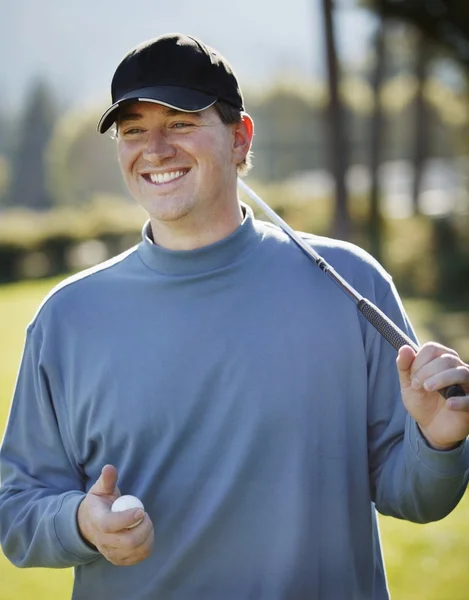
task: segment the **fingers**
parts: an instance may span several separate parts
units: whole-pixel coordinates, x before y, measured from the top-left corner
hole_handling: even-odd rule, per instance
[[[142,522],[136,527],[132,529],[124,529],[111,533],[102,533],[96,546],[106,559],[116,565],[128,565],[135,564],[147,558],[153,549],[154,541],[154,530],[152,522],[148,514],[144,514]]]
[[[127,530],[121,534],[114,534],[110,536],[108,542],[103,545],[100,552],[113,564],[120,566],[128,566],[142,561],[150,555],[154,546],[154,527],[148,515],[145,515],[143,522],[134,530]]]
[[[133,509],[117,512],[112,512],[111,507],[114,500],[121,495],[117,486],[118,474],[114,466],[105,464],[98,479],[89,491],[78,510],[78,523],[83,536],[108,560],[116,565],[128,565],[135,564],[143,560],[151,553],[154,541],[153,524],[148,514],[141,509]]]
[[[94,494],[90,491],[79,506],[77,518],[80,531],[82,535],[91,545],[95,546],[102,555],[116,565],[129,565],[139,562],[148,556],[153,547],[153,525],[149,515],[141,509],[131,509],[120,512],[112,512],[108,498]]]
[[[449,408],[453,411],[460,412],[469,412],[469,394],[465,397],[453,397],[448,399],[448,404]]]
[[[117,482],[118,476],[117,471],[114,466],[110,465],[105,465],[103,468],[100,476],[93,486],[91,487],[90,492],[96,495],[101,496],[112,496],[116,494],[117,486]]]
[[[399,372],[403,403],[409,414],[416,422],[430,446],[439,450],[453,449],[467,437],[469,432],[469,365],[465,364],[454,350],[432,342],[421,347],[416,354],[408,347],[401,347],[396,364]],[[466,395],[446,399],[438,392],[455,384],[460,385]]]
[[[461,361],[456,351],[435,342],[430,342],[423,345],[419,350],[416,356],[415,361],[412,367],[413,372],[413,376],[423,367],[434,360],[443,356],[452,357],[452,360]]]
[[[418,385],[427,391],[441,390],[455,384],[461,384],[463,388],[468,379],[468,370],[463,366],[459,366],[453,367],[444,360],[440,361],[435,361],[426,368],[421,370],[414,379],[414,385]],[[434,369],[442,369],[437,371],[433,374]]]
[[[133,509],[117,512],[106,511],[101,520],[101,530],[105,533],[116,533],[128,529],[136,527],[138,522],[145,518],[145,512],[141,509]]]
[[[454,384],[461,384],[465,390],[469,383],[469,366],[464,363],[455,351],[435,343],[432,343],[424,345],[417,354],[408,373],[411,386],[415,389],[421,389],[428,392],[439,390]]]
[[[399,377],[400,381],[401,389],[405,390],[406,389],[412,387],[411,374],[411,368],[413,363],[415,359],[416,354],[413,349],[409,346],[402,346],[399,351],[396,363]]]

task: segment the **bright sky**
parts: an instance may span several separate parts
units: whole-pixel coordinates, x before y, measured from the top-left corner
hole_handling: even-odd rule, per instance
[[[321,0],[241,0],[231,3],[214,0],[98,0],[0,0],[0,86],[3,104],[12,108],[21,103],[33,77],[46,75],[65,103],[77,105],[97,101],[107,102],[111,77],[117,64],[129,49],[142,41],[170,31],[178,31],[195,35],[224,54],[232,64],[243,86],[267,84],[275,75],[286,73],[312,79],[322,71],[323,55],[322,16],[319,10]],[[365,11],[350,10],[354,0],[341,0],[337,29],[337,38],[341,53],[348,63],[360,62],[366,52],[375,21]]]

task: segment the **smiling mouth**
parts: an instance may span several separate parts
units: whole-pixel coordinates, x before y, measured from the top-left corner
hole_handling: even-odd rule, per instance
[[[185,169],[183,170],[170,171],[162,173],[146,173],[142,174],[143,178],[149,183],[159,185],[168,183],[172,182],[181,178],[189,172],[189,169]]]

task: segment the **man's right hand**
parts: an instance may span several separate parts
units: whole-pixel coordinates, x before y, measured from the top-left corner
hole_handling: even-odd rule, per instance
[[[103,468],[99,478],[89,491],[79,506],[77,516],[79,530],[86,541],[95,547],[111,563],[118,566],[129,566],[144,560],[151,554],[154,543],[154,530],[152,522],[148,514],[141,509],[131,509],[120,512],[111,512],[111,507],[113,503],[121,494],[116,484],[118,476],[116,469],[111,465],[107,465]],[[143,520],[139,525],[131,529],[126,529],[142,519]]]

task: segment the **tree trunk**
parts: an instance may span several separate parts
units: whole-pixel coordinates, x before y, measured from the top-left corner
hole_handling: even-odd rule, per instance
[[[370,176],[371,180],[368,225],[369,247],[371,253],[378,261],[382,262],[382,244],[383,222],[380,206],[381,193],[379,177],[379,167],[381,163],[384,137],[384,121],[381,100],[381,91],[386,65],[385,33],[386,27],[385,18],[381,17],[380,26],[376,34],[375,45],[375,66],[372,78],[372,83],[374,98],[374,109],[371,122],[370,159]]]
[[[412,203],[414,215],[420,213],[419,199],[421,192],[422,177],[425,160],[428,155],[429,133],[429,116],[427,107],[424,96],[424,89],[427,76],[430,50],[429,45],[426,39],[423,35],[419,34],[417,46],[416,68],[417,88],[417,93],[415,105],[415,127],[414,150],[414,173],[412,195]]]
[[[337,59],[333,21],[333,0],[322,0],[325,36],[327,65],[330,97],[329,110],[331,168],[335,183],[335,206],[332,233],[335,237],[343,239],[350,239],[351,231],[351,225],[348,207],[347,192],[345,179],[347,164],[346,139],[344,133],[344,126],[343,111],[339,95]]]

